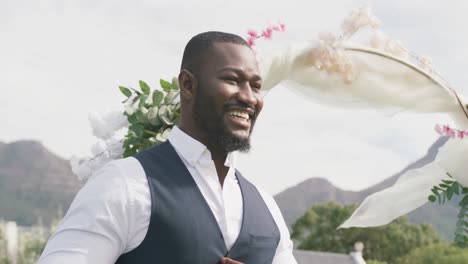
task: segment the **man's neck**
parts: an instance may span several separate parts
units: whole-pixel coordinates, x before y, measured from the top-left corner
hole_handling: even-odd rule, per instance
[[[217,173],[221,186],[223,186],[226,177],[230,167],[226,167],[225,164],[227,157],[228,153],[221,151],[219,147],[215,146],[209,146],[208,139],[201,136],[201,133],[196,133],[196,129],[189,129],[184,126],[178,127],[185,133],[196,140],[205,145],[210,152],[211,156],[216,168]]]

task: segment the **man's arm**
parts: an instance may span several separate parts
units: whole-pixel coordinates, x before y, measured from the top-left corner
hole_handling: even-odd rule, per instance
[[[132,200],[126,178],[119,169],[118,165],[111,162],[91,177],[78,193],[57,230],[49,240],[38,263],[43,264],[66,263],[74,264],[83,263],[114,263],[127,247],[127,237],[130,231],[129,224],[132,214]]]

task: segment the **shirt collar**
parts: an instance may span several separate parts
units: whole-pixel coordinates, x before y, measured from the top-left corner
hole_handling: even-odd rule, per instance
[[[206,151],[211,159],[211,154],[205,145],[190,136],[184,132],[176,126],[174,126],[169,135],[168,139],[171,144],[179,155],[188,162],[191,166],[195,166]],[[235,168],[236,161],[236,157],[235,152],[228,153],[224,166]]]

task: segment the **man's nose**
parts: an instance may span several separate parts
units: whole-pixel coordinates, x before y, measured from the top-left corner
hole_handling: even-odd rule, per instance
[[[250,106],[254,106],[257,104],[258,100],[253,91],[252,88],[249,83],[244,84],[246,85],[241,86],[238,95],[238,99],[243,102]]]

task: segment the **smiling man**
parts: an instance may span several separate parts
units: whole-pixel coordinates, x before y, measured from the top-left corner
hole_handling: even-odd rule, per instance
[[[174,264],[197,263],[201,264],[230,263],[260,264],[264,263],[287,264],[296,263],[292,254],[292,245],[287,227],[275,202],[271,196],[259,190],[236,170],[235,151],[249,151],[251,132],[263,106],[263,98],[261,92],[262,81],[255,55],[248,44],[240,36],[219,32],[206,32],[193,37],[185,48],[179,77],[181,109],[181,122],[170,134],[168,141],[129,158],[113,161],[91,177],[76,197],[59,228],[49,241],[39,263],[137,263]]]

